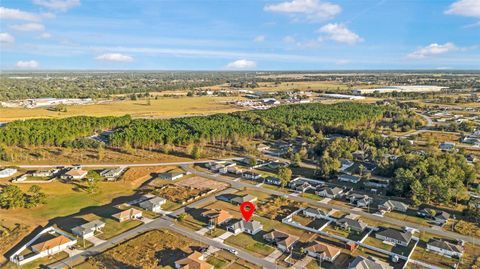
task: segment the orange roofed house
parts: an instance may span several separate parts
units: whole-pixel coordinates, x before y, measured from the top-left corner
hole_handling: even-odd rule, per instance
[[[52,255],[61,251],[62,251],[68,247],[72,241],[68,238],[63,235],[59,235],[61,236],[58,236],[48,240],[31,246],[32,250],[36,253],[45,253],[48,255]]]
[[[179,260],[175,262],[175,268],[180,269],[214,269],[214,266],[204,261],[205,258],[203,254],[199,252],[195,251],[187,257],[183,259]]]
[[[142,214],[143,215],[141,211],[134,208],[129,208],[129,209],[122,211],[113,215],[112,216],[112,217],[120,222],[123,222],[129,220],[138,219],[142,218]]]
[[[225,210],[212,209],[207,211],[206,211],[201,214],[204,217],[209,219],[210,223],[210,225],[220,225],[225,222],[233,218],[233,217],[229,212]]]

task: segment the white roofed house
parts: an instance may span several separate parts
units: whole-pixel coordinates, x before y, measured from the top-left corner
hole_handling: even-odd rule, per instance
[[[350,202],[352,204],[358,207],[363,208],[368,207],[371,203],[373,200],[372,198],[367,195],[359,194],[352,194],[347,197],[347,198]]]
[[[444,142],[439,145],[441,146],[439,146],[442,151],[453,151],[455,149],[455,145],[457,145],[453,142]]]
[[[302,212],[304,216],[313,218],[320,219],[327,217],[327,214],[320,209],[319,208],[307,207],[302,210]]]
[[[320,196],[330,198],[337,198],[341,197],[344,191],[342,188],[336,187],[331,188],[326,186],[320,186],[316,189],[315,193]]]
[[[263,226],[260,222],[253,220],[251,220],[247,222],[246,221],[242,219],[235,222],[230,225],[227,226],[227,231],[229,231],[235,234],[238,234],[243,232],[247,233],[251,235],[254,235],[263,230]]]
[[[162,210],[161,206],[165,204],[166,203],[166,199],[159,197],[155,196],[157,197],[154,197],[145,201],[140,202],[139,205],[143,209],[157,213],[161,212]]]
[[[157,178],[164,180],[175,180],[183,177],[184,175],[184,173],[159,173],[158,175],[157,173]]]
[[[100,174],[100,176],[104,177],[108,180],[110,181],[115,180],[122,175],[122,173],[127,169],[124,167],[117,167],[119,168],[109,169],[103,170]]]
[[[338,180],[344,182],[349,182],[355,184],[356,184],[362,179],[358,176],[356,176],[345,174],[340,174],[342,175],[338,175]]]
[[[445,240],[441,239],[437,239],[433,238],[435,239],[430,239],[430,240],[427,244],[427,250],[432,251],[444,256],[447,256],[455,258],[460,258],[462,257],[464,252],[464,248],[463,246],[459,244],[455,244]]]
[[[13,168],[5,168],[7,169],[0,170],[0,178],[6,178],[12,176],[16,173],[17,173],[17,169]]]
[[[105,223],[99,220],[94,220],[79,226],[73,228],[72,231],[73,234],[78,236],[82,238],[83,239],[89,238],[95,235],[95,232],[99,232],[100,231],[105,227]]]
[[[389,212],[392,211],[406,212],[408,209],[410,207],[406,204],[405,203],[393,200],[387,200],[385,203],[378,205],[378,209],[380,210]]]
[[[375,234],[375,238],[382,240],[382,241],[391,243],[396,245],[407,246],[408,246],[412,238],[412,234],[409,232],[403,232],[396,230],[388,228]]]

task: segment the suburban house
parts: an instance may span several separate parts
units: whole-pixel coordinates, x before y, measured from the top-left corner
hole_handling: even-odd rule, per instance
[[[231,199],[230,202],[233,204],[235,204],[239,205],[243,203],[244,202],[249,202],[253,203],[257,201],[258,199],[257,197],[249,194],[242,196],[237,196]]]
[[[185,258],[177,261],[175,263],[175,268],[180,269],[214,269],[214,266],[206,262],[203,254],[199,252],[196,251],[191,254]]]
[[[5,168],[7,169],[0,170],[0,178],[4,178],[12,176],[16,173],[17,173],[17,169],[13,168]]]
[[[32,175],[34,177],[51,177],[55,175],[59,172],[59,169],[54,169],[52,170],[38,170],[33,172]]]
[[[140,202],[139,205],[143,209],[157,213],[162,211],[162,210],[161,206],[165,204],[167,200],[161,197],[156,196],[154,197],[149,199],[145,201]]]
[[[256,148],[258,149],[256,150],[262,151],[260,152],[266,151],[270,149],[270,146],[266,145],[267,144],[259,143],[261,144],[257,144]]]
[[[231,166],[233,167],[227,167],[227,173],[238,175],[242,174],[243,172],[243,170],[235,166]]]
[[[360,180],[361,178],[359,176],[355,176],[346,174],[342,174],[337,176],[338,180],[344,182],[349,182],[355,184],[357,184]]]
[[[408,209],[410,207],[406,204],[405,203],[393,200],[387,200],[385,203],[378,205],[378,209],[380,210],[389,212],[392,211],[406,212]]]
[[[254,220],[252,221],[246,222],[246,221],[242,219],[243,220],[239,220],[228,226],[227,227],[227,231],[229,231],[235,234],[240,234],[238,233],[244,232],[249,234],[254,235],[259,232],[263,229],[263,225],[259,222]]]
[[[385,242],[388,242],[397,245],[408,246],[411,240],[412,236],[412,234],[408,232],[403,232],[396,230],[388,228],[388,229],[383,230],[375,234],[375,238],[376,238]]]
[[[280,178],[271,176],[267,176],[269,177],[266,177],[264,182],[271,185],[280,186],[282,183]]]
[[[378,263],[372,259],[370,258],[365,258],[361,256],[357,256],[348,266],[347,269],[385,269],[390,268],[392,267],[387,267],[383,265]]]
[[[61,252],[77,243],[76,239],[70,235],[60,230],[53,227],[49,227],[44,229],[16,251],[9,257],[10,261],[18,265],[23,265],[43,257],[50,256]],[[31,253],[27,254],[21,254],[28,250],[26,249],[30,247]]]
[[[330,198],[337,198],[341,197],[344,191],[342,188],[337,187],[333,187],[333,188],[325,186],[320,186],[322,187],[317,187],[315,193],[320,196]]]
[[[143,215],[141,211],[134,208],[130,208],[122,211],[118,213],[112,215],[113,218],[120,222],[125,222],[123,221],[138,219],[142,218],[142,214]]]
[[[263,235],[263,239],[268,242],[276,245],[277,247],[278,248],[284,252],[290,252],[293,247],[298,240],[299,238],[296,236],[290,235],[277,230],[272,230],[272,231]]]
[[[209,219],[210,224],[215,225],[220,225],[233,218],[233,217],[228,211],[221,209],[222,210],[215,209],[211,209],[200,214],[204,217]]]
[[[343,173],[346,173],[346,170],[351,167],[355,164],[353,161],[346,159],[342,159],[340,160],[341,162],[341,167],[339,171]]]
[[[182,178],[184,175],[184,173],[174,173],[169,172],[165,173],[161,173],[157,174],[157,178],[163,180],[176,180]]]
[[[450,219],[450,214],[444,211],[440,211],[439,210],[433,218],[433,222],[434,220],[435,224],[442,226]]]
[[[251,180],[259,180],[262,176],[261,174],[250,171],[247,171],[242,174],[242,176],[243,178]]]
[[[309,217],[313,218],[320,219],[327,217],[326,213],[322,211],[323,210],[317,208],[307,207],[302,210],[302,212],[305,217]]]
[[[457,145],[453,142],[442,142],[439,147],[442,151],[451,151],[455,149],[455,145]]]
[[[291,187],[295,192],[303,193],[309,190],[310,189],[314,189],[314,187],[308,182],[302,182],[299,184],[292,184]]]
[[[225,163],[223,166],[218,169],[218,172],[222,174],[226,174],[228,173],[228,169],[230,168],[234,168],[236,165],[236,163],[232,162],[228,163]]]
[[[367,195],[359,194],[352,194],[347,197],[347,198],[350,202],[352,204],[356,206],[357,207],[364,208],[369,206],[373,200],[372,198]]]
[[[428,243],[427,244],[427,250],[436,252],[441,255],[446,256],[457,258],[459,258],[463,256],[464,251],[464,247],[460,245],[456,244],[454,244],[445,240],[439,239],[430,239]]]
[[[86,177],[88,173],[88,171],[83,170],[80,168],[72,168],[61,176],[62,179],[69,180],[80,180]]]
[[[336,221],[336,225],[340,227],[345,230],[350,231],[354,231],[360,233],[361,233],[366,229],[367,225],[361,221],[346,217],[343,218]]]
[[[327,244],[316,242],[314,244],[306,248],[305,249],[305,250],[309,256],[325,261],[333,262],[341,252],[342,251],[338,248]]]
[[[105,223],[99,220],[94,220],[79,226],[73,228],[72,231],[73,234],[78,236],[84,239],[91,237],[95,235],[95,232],[99,232],[100,231],[105,227]]]
[[[125,167],[117,167],[119,168],[109,169],[103,170],[100,174],[100,175],[110,181],[115,180],[121,176],[122,174],[126,169]]]

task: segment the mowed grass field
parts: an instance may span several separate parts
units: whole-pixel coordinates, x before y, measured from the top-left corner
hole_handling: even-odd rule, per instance
[[[91,195],[74,184],[68,184],[55,181],[47,184],[39,184],[42,190],[46,195],[46,199],[47,203],[30,209],[21,208],[13,209],[0,209],[0,225],[6,227],[13,227],[16,225],[23,227],[20,234],[15,236],[17,242],[39,226],[43,226],[57,222],[65,222],[70,215],[101,211],[100,207],[106,205],[119,198],[129,200],[131,195],[135,194],[135,189],[143,182],[135,182],[137,183],[119,181],[117,182],[98,182],[99,192]],[[11,249],[16,242],[11,242],[11,245],[1,249],[0,256],[0,264],[3,260],[3,252]],[[17,184],[23,191],[27,191],[32,184]],[[0,185],[9,184],[7,180],[1,179]],[[110,214],[105,211],[105,215]]]
[[[25,109],[27,108],[0,108],[0,122],[36,118],[55,118],[85,115],[90,116],[120,116],[128,114],[134,117],[146,117],[163,118],[205,115],[219,113],[225,113],[237,111],[241,108],[227,104],[227,102],[241,99],[241,97],[162,97],[158,99],[151,99],[149,105],[147,100],[127,101],[116,101],[87,105],[67,106],[67,112],[58,112],[49,110],[45,108]]]

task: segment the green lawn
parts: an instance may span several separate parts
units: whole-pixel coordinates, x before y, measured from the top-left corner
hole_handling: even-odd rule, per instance
[[[387,244],[383,243],[382,241],[371,236],[369,236],[363,243],[367,244],[371,246],[375,247],[389,251],[392,251],[394,247],[394,246]]]
[[[142,224],[142,222],[137,220],[133,220],[127,221],[121,223],[115,220],[107,218],[102,218],[101,220],[106,224],[102,231],[102,233],[97,234],[96,238],[97,237],[104,240],[111,238],[117,235],[136,227]]]
[[[241,233],[235,236],[232,236],[225,240],[225,243],[239,247],[243,249],[247,250],[253,254],[262,257],[267,257],[270,253],[274,251],[274,247],[270,246],[266,242],[258,241],[248,234]],[[260,237],[260,233],[255,236],[259,241],[261,236]]]

